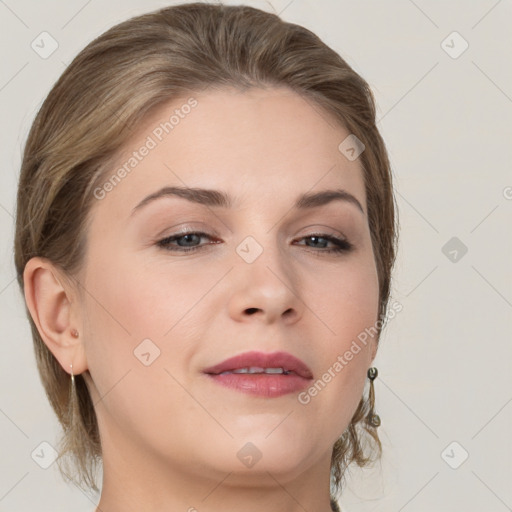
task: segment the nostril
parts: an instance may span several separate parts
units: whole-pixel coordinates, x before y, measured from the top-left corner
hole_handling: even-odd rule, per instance
[[[257,312],[258,311],[260,310],[257,308],[248,308],[246,311],[247,313],[252,315],[252,314]]]

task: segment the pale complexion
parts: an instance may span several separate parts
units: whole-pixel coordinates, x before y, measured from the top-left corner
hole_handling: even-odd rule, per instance
[[[337,148],[350,133],[310,101],[283,87],[243,91],[222,90],[191,94],[199,103],[113,190],[95,202],[91,211],[86,259],[79,277],[79,290],[44,259],[32,258],[25,271],[27,302],[45,342],[67,372],[83,373],[95,403],[103,449],[104,478],[99,510],[104,512],[235,511],[328,512],[330,463],[333,443],[345,431],[363,393],[367,370],[375,356],[376,340],[371,340],[307,405],[300,404],[296,392],[276,398],[256,397],[217,385],[201,370],[245,351],[287,351],[306,362],[317,380],[342,356],[359,334],[378,320],[378,281],[368,224],[365,188],[359,160],[349,161]],[[147,196],[169,186],[215,189],[232,197],[232,207],[204,206],[179,197],[161,197],[133,210]],[[163,106],[146,119],[119,159],[120,166],[186,99]],[[300,195],[341,188],[359,201],[362,211],[354,201],[336,200],[309,209],[292,207]],[[159,349],[161,354],[147,367],[134,354],[134,350],[147,338]],[[198,247],[192,252],[178,252],[158,245],[159,241],[184,229],[209,235],[173,240],[169,248]],[[264,251],[250,264],[235,249],[250,235]],[[261,452],[261,459],[249,469],[236,455],[249,442]],[[353,247],[348,251],[326,252],[337,245],[325,239],[307,238],[317,234],[331,235],[348,241]],[[81,333],[78,339],[69,334],[74,327]]]

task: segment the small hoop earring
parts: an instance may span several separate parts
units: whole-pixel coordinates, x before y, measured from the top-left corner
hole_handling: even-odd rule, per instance
[[[381,424],[381,420],[378,414],[374,412],[375,399],[374,382],[378,375],[378,371],[376,367],[372,367],[367,370],[367,375],[370,381],[369,401],[370,405],[370,410],[367,417],[367,423],[371,426],[375,428],[379,427]]]

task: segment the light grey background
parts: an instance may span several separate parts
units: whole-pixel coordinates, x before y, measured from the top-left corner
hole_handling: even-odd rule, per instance
[[[512,163],[512,5],[510,1],[455,1],[397,0],[385,2],[320,0],[275,0],[271,2],[240,2],[280,13],[284,19],[309,27],[344,57],[371,84],[378,103],[379,127],[390,151],[401,223],[400,248],[395,273],[392,299],[401,303],[404,309],[387,325],[375,363],[380,373],[375,385],[384,451],[383,460],[372,469],[353,470],[341,502],[343,512],[512,511],[512,345],[510,335],[512,323]],[[0,0],[0,44],[2,49],[0,83],[1,124],[0,251],[0,305],[2,341],[0,347],[0,511],[92,511],[96,501],[62,481],[54,464],[43,470],[30,455],[43,441],[53,444],[61,432],[37,375],[29,328],[12,263],[13,215],[22,147],[37,108],[72,58],[92,39],[117,22],[172,3],[167,1]],[[32,41],[42,46],[40,34],[45,30],[59,43],[56,51],[45,60],[31,48]]]

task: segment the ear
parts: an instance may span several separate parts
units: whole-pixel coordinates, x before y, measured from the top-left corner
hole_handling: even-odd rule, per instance
[[[25,301],[35,324],[43,341],[66,372],[71,373],[71,364],[73,373],[77,375],[88,369],[83,341],[80,337],[81,330],[81,312],[77,294],[69,279],[47,258],[35,257],[29,260],[25,267],[23,276]]]

